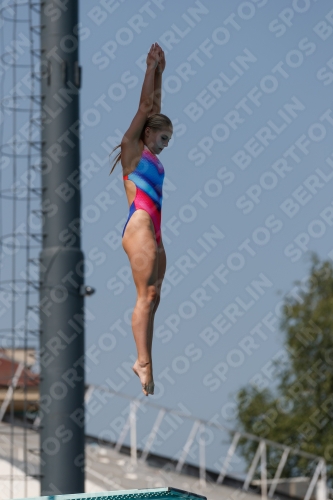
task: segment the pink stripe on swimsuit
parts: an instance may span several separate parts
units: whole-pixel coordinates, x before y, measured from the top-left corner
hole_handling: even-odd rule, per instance
[[[141,209],[145,210],[150,216],[154,225],[156,241],[158,245],[161,240],[161,217],[162,195],[162,189],[164,177],[164,170],[163,166],[157,157],[147,149],[144,149],[140,160],[134,171],[130,175],[123,176],[124,180],[132,180],[136,186],[136,194],[133,202],[130,207],[128,218],[124,227],[122,235],[124,235],[126,227],[131,217],[136,210]]]

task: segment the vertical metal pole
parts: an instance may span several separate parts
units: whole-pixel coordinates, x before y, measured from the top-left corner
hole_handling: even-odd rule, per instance
[[[131,424],[131,414],[130,412],[127,420],[122,429],[115,447],[115,451],[120,452],[120,450],[130,428]]]
[[[136,401],[131,401],[130,408],[130,431],[131,453],[131,460],[133,465],[137,465],[137,442],[136,421],[136,412],[138,407],[137,406]]]
[[[326,462],[323,461],[322,466],[320,479],[317,481],[316,494],[316,500],[326,500],[328,499],[327,480],[327,471]]]
[[[205,430],[205,428],[204,424],[201,424],[199,432],[199,477],[200,475],[199,483],[202,488],[206,488],[206,469],[205,450],[205,441],[203,437],[202,436]]]
[[[72,0],[55,4],[53,0],[43,0],[40,4],[41,8],[42,92],[42,185],[43,245],[40,257],[40,324],[41,332],[40,343],[41,353],[40,360],[41,372],[40,395],[41,455],[41,494],[46,495],[84,492],[84,302],[82,291],[84,266],[80,235],[80,171],[79,103],[80,69],[78,63],[78,0]]]
[[[261,441],[260,445],[261,449],[261,496],[262,500],[267,500],[267,468],[266,449],[266,445],[265,441]]]

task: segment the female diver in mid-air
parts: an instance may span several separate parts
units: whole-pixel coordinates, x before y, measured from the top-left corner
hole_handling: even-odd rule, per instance
[[[166,258],[161,235],[161,217],[162,187],[164,176],[164,169],[157,156],[168,145],[173,132],[172,121],[161,113],[161,90],[162,76],[165,66],[164,52],[156,42],[151,47],[146,60],[147,66],[142,88],[139,107],[120,144],[113,151],[120,147],[121,151],[115,159],[111,173],[120,159],[122,163],[124,184],[129,206],[129,215],[123,231],[122,245],[129,259],[137,292],[137,298],[132,317],[132,328],[138,355],[132,369],[140,379],[143,393],[147,396],[154,393],[152,358],[152,345],[154,318],[160,299],[160,293],[166,267]]]

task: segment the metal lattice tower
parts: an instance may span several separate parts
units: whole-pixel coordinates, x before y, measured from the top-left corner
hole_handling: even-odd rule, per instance
[[[0,65],[1,82],[0,151],[0,247],[1,254],[0,275],[0,315],[1,319],[0,338],[2,377],[0,384],[7,389],[0,411],[0,419],[9,422],[1,437],[3,447],[7,452],[11,463],[10,475],[6,476],[8,491],[0,493],[2,498],[12,498],[17,487],[22,494],[26,494],[28,479],[38,475],[38,470],[28,470],[28,453],[27,428],[32,425],[36,415],[38,377],[28,368],[35,363],[28,355],[37,351],[39,342],[38,292],[39,286],[39,261],[37,252],[42,242],[40,200],[41,195],[40,178],[40,154],[41,150],[40,131],[40,82],[41,78],[39,42],[40,34],[39,17],[40,4],[32,1],[10,0],[0,11],[1,28],[0,33],[1,54]],[[23,434],[23,449],[15,448],[15,436],[19,433]],[[18,479],[13,472],[14,465],[25,472]],[[5,367],[10,365],[10,373],[5,372]]]

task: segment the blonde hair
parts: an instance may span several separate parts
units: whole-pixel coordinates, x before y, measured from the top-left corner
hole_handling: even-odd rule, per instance
[[[148,118],[143,127],[140,139],[143,139],[145,129],[148,127],[154,130],[160,130],[166,127],[172,127],[172,123],[170,119],[165,115],[160,113],[156,113],[148,117]],[[121,161],[121,150],[115,158],[109,175],[111,174],[115,167],[116,167],[117,163]],[[122,146],[119,143],[112,151],[109,156],[116,150]]]

